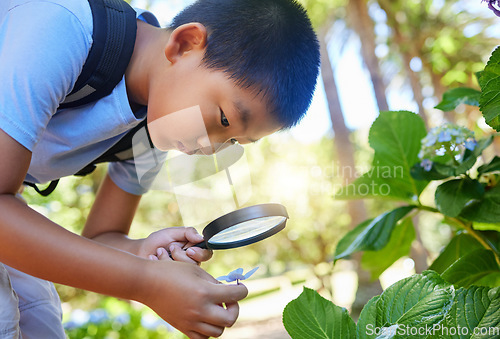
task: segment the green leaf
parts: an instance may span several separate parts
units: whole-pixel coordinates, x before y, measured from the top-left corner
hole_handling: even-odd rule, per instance
[[[490,163],[483,165],[478,168],[478,172],[480,175],[486,173],[494,172],[496,171],[500,171],[500,157],[496,156],[491,160],[491,162]]]
[[[429,268],[429,269],[441,274],[455,262],[459,259],[464,256],[468,253],[476,249],[483,249],[483,247],[475,238],[468,234],[464,233],[460,233],[451,239],[451,240],[448,244],[440,254],[434,261]]]
[[[485,191],[485,193],[482,199],[478,201],[473,202],[465,207],[460,216],[468,220],[481,223],[497,223],[500,219],[500,184]]]
[[[451,217],[455,217],[458,216],[467,203],[473,200],[480,200],[484,194],[484,188],[478,181],[466,177],[466,178],[450,180],[445,182],[438,186],[435,192],[435,200],[437,208],[444,214]]]
[[[431,327],[443,320],[453,303],[454,291],[453,287],[442,279],[436,272],[426,271],[420,275],[416,275],[399,281],[389,287],[377,298],[372,299],[361,312],[357,328],[357,332],[360,339],[369,338],[390,338],[402,335],[405,329],[412,328]],[[403,336],[406,338],[413,336]]]
[[[303,293],[296,299],[291,301],[285,308],[283,315],[283,322],[286,330],[292,338],[305,339],[328,339],[337,338],[356,339],[356,330],[354,322],[349,315],[346,309],[340,307],[325,299],[313,290],[304,287]]]
[[[361,262],[362,268],[371,272],[371,279],[375,280],[389,267],[398,259],[404,256],[409,255],[412,243],[416,236],[414,227],[411,218],[406,218],[397,224],[393,231],[389,241],[385,247],[378,251],[364,251]]]
[[[452,307],[445,317],[444,321],[435,327],[430,338],[448,339],[449,338],[496,338],[494,330],[498,336],[498,328],[500,316],[500,299],[498,293],[498,288],[494,289],[490,289],[486,287],[472,286],[467,289],[461,288],[457,290]],[[490,331],[491,336],[485,335],[480,335],[488,333]],[[474,335],[475,331],[480,334]],[[462,336],[457,335],[462,333]]]
[[[381,296],[375,296],[364,306],[362,310],[356,327],[357,337],[359,339],[371,338],[375,338],[377,336],[373,335],[376,331],[375,325],[377,322],[377,303],[380,297]]]
[[[500,132],[500,48],[497,48],[492,54],[486,66],[479,79],[479,83],[482,93],[479,100],[480,108],[487,124],[496,130]]]
[[[491,287],[495,287],[500,286],[500,272],[495,272],[485,276],[474,283],[474,285],[480,286]]]
[[[443,111],[450,111],[454,110],[457,106],[461,104],[465,104],[475,106],[479,106],[479,99],[481,95],[481,92],[477,90],[470,88],[460,87],[449,90],[444,93],[442,101],[438,105],[434,107]]]
[[[411,168],[410,173],[413,178],[417,180],[428,180],[426,181],[435,180],[442,180],[454,175],[454,169],[450,166],[438,163],[433,163],[431,169],[427,171],[422,167],[420,163],[417,163]]]
[[[379,250],[386,246],[389,240],[393,230],[397,222],[408,214],[416,206],[404,206],[383,214],[372,220],[365,221],[349,232],[340,240],[337,246],[335,254],[335,259],[345,258],[355,252],[368,250],[375,251]]]
[[[336,193],[335,198],[340,199],[359,199],[377,196],[386,199],[413,201],[420,194],[427,184],[427,181],[415,180],[410,174],[410,170],[415,163],[419,161],[418,156],[421,145],[421,140],[427,133],[422,119],[416,114],[407,111],[391,112],[382,112],[372,125],[370,129],[369,138],[370,147],[375,151],[371,169],[351,184],[343,187]]]
[[[459,287],[467,287],[475,283],[487,275],[494,273],[500,273],[500,268],[497,263],[493,252],[485,249],[477,249],[461,257],[447,269],[442,273],[442,277],[449,282]]]
[[[477,144],[473,151],[467,149],[464,154],[464,157],[460,165],[456,167],[454,173],[454,177],[465,173],[471,168],[472,168],[483,151],[483,150],[491,144],[493,140],[493,136],[488,137],[484,138],[477,141]]]

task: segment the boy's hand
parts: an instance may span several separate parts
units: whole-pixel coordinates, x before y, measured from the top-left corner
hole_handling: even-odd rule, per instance
[[[246,297],[249,292],[244,285],[223,285],[199,267],[181,262],[160,260],[148,262],[145,272],[144,286],[140,290],[143,297],[141,301],[150,307],[173,326],[193,339],[208,338],[209,336],[218,337],[223,333],[225,327],[231,327],[238,317],[239,311],[238,301]]]
[[[189,263],[200,264],[201,262],[209,260],[212,256],[212,251],[192,246],[203,241],[203,237],[193,227],[172,227],[157,231],[151,234],[145,239],[143,239],[139,250],[139,256],[153,260],[170,260],[181,261]]]

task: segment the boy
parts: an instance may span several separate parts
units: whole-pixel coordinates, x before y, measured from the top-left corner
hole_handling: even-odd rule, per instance
[[[117,297],[139,301],[149,306],[173,326],[192,338],[204,338],[221,335],[225,327],[232,326],[238,315],[238,301],[247,296],[245,285],[222,285],[194,263],[208,260],[212,253],[196,248],[181,250],[203,240],[192,228],[168,228],[152,234],[145,239],[129,239],[127,235],[141,195],[147,190],[138,181],[133,160],[112,163],[100,188],[81,237],[48,220],[17,199],[16,195],[23,182],[45,182],[75,173],[103,153],[143,119],[147,119],[153,144],[161,150],[177,149],[186,153],[211,152],[228,142],[248,143],[297,123],[308,108],[318,72],[319,50],[315,35],[304,10],[292,0],[200,0],[178,15],[169,29],[159,29],[151,15],[138,12],[137,35],[133,54],[124,77],[110,95],[90,104],[70,109],[60,109],[59,105],[71,91],[92,45],[92,17],[88,2],[83,0],[6,0],[0,6],[0,149],[3,158],[0,165],[0,338],[65,338],[60,321],[60,305],[52,285],[43,279]],[[190,126],[188,111],[201,113],[205,131]],[[153,123],[174,114],[178,116],[171,127]]]

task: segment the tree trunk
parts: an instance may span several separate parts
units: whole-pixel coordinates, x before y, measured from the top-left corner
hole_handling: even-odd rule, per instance
[[[444,87],[441,83],[441,76],[437,74],[433,71],[432,66],[429,62],[425,60],[423,56],[419,56],[422,61],[423,67],[428,74],[430,74],[431,79],[434,91],[434,97],[440,102],[442,101],[444,93],[446,91]],[[451,123],[455,123],[455,115],[453,111],[443,112],[447,121]]]
[[[396,19],[395,14],[390,7],[390,2],[384,1],[379,1],[379,5],[383,9],[387,16],[387,22],[393,30],[394,40],[399,49],[403,61],[403,65],[410,82],[411,87],[413,92],[414,98],[418,106],[418,112],[424,121],[426,127],[429,126],[427,116],[423,104],[424,98],[422,92],[422,88],[418,74],[411,69],[410,64],[412,58],[418,56],[418,53],[415,53],[413,49],[413,41],[402,35],[400,25]]]
[[[347,12],[350,25],[358,35],[361,41],[361,51],[364,62],[369,71],[375,94],[379,110],[384,111],[388,111],[388,105],[386,95],[386,89],[380,69],[379,65],[379,61],[375,53],[375,38],[374,25],[368,11],[366,0],[349,0],[347,8]]]
[[[354,148],[349,138],[350,132],[345,123],[340,103],[332,66],[328,54],[327,43],[324,35],[320,36],[321,56],[321,72],[329,108],[332,125],[335,135],[335,146],[337,151],[339,163],[344,174],[343,183],[346,184],[351,182],[355,179],[352,175],[355,171]],[[372,282],[369,272],[362,270],[360,263],[361,259],[361,253],[357,253],[353,257],[356,264],[356,269],[358,277],[358,288],[356,294],[356,298],[351,308],[351,315],[354,319],[358,318],[361,311],[364,306],[373,296],[381,293],[382,289],[379,281]],[[364,204],[362,200],[349,200],[347,203],[349,213],[351,217],[351,229],[366,219],[366,212]]]
[[[328,104],[332,126],[335,137],[335,148],[337,152],[339,164],[343,175],[343,184],[347,184],[351,182],[355,179],[355,171],[354,148],[349,138],[350,132],[346,125],[339,99],[338,92],[331,63],[329,59],[325,38],[325,36],[320,37],[321,55],[321,72]],[[354,227],[366,218],[366,213],[363,202],[355,199],[348,202],[349,212],[351,216],[352,224]]]

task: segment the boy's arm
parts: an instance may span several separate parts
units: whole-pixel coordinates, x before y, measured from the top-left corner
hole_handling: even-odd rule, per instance
[[[138,255],[138,241],[128,238],[128,235],[132,221],[137,209],[141,196],[128,193],[117,187],[110,178],[107,174],[99,189],[95,200],[87,219],[82,235],[86,237],[126,251]]]
[[[149,255],[160,256],[157,251],[160,247],[169,250],[171,244],[177,245],[171,252],[172,258],[179,261],[192,262],[200,262],[208,260],[212,255],[211,251],[195,247],[190,251],[182,251],[179,247],[189,247],[204,240],[193,228],[173,227],[157,231],[145,239],[130,239],[128,235],[131,224],[141,197],[124,191],[113,182],[108,175],[104,180],[98,192],[94,203],[88,217],[82,235],[88,238],[148,259]]]
[[[212,277],[196,265],[172,261],[152,261],[109,247],[79,236],[68,231],[44,217],[16,198],[15,195],[25,176],[31,159],[31,153],[0,129],[0,151],[4,159],[0,163],[0,262],[40,278],[99,293],[142,302],[149,306],[168,322],[192,338],[203,338],[220,335],[224,328],[233,324],[238,314],[238,306],[236,302],[246,296],[248,290],[242,285],[221,285]],[[226,303],[226,308],[222,307],[222,303]]]

